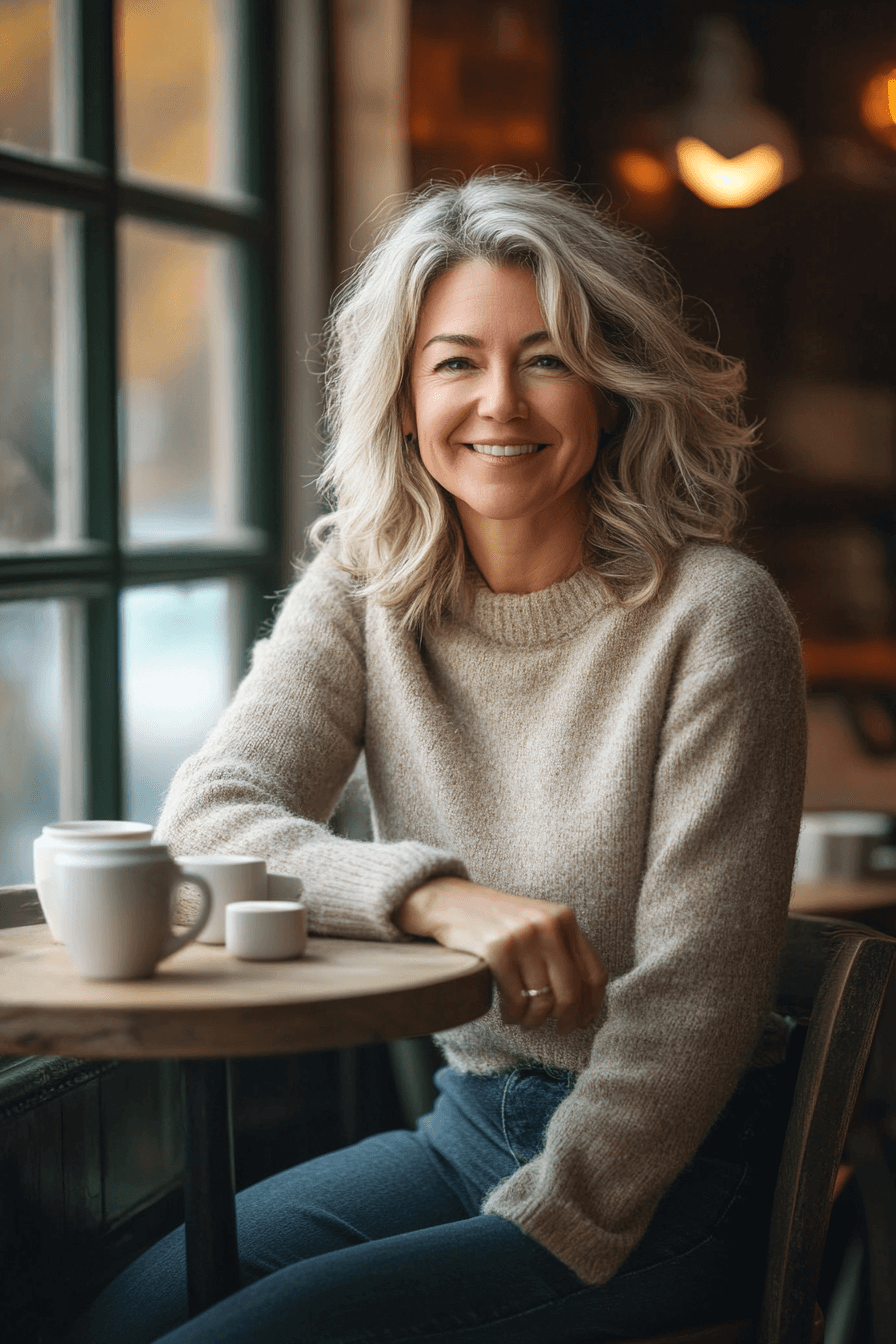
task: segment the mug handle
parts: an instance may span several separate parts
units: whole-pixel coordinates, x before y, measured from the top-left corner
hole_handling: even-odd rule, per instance
[[[212,892],[207,880],[198,874],[190,873],[175,863],[177,871],[175,882],[179,884],[187,881],[200,888],[203,903],[198,916],[192,925],[183,934],[174,934],[171,930],[160,954],[159,961],[166,958],[195,939],[205,926],[210,916],[212,908]]]

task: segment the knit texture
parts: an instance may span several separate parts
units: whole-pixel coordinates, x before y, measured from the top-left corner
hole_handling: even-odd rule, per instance
[[[736,1085],[762,1034],[784,929],[801,808],[805,750],[804,684],[796,628],[766,571],[731,549],[694,543],[681,550],[657,598],[630,613],[610,604],[597,580],[583,571],[541,592],[518,596],[477,588],[468,611],[418,641],[382,606],[362,601],[324,552],[288,594],[272,632],[254,650],[252,666],[224,717],[172,782],[158,831],[176,853],[244,852],[301,877],[313,933],[400,940],[392,914],[417,885],[439,874],[457,874],[506,892],[568,904],[608,969],[610,981],[600,1022],[561,1039],[552,1022],[530,1033],[502,1022],[497,1001],[483,1018],[438,1037],[449,1062],[462,1071],[502,1073],[530,1060],[579,1072],[577,1085],[549,1122],[543,1152],[491,1192],[483,1210],[511,1220],[592,1284],[608,1280],[640,1239],[664,1190],[690,1160]],[[374,842],[337,839],[325,826],[363,748],[374,815]]]

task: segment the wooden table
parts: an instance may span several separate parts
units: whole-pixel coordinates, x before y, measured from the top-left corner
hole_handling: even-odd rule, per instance
[[[886,912],[892,911],[892,917],[896,920],[896,882],[890,878],[869,877],[860,879],[820,881],[794,884],[789,908],[795,912],[833,917],[838,916],[862,922],[866,916],[880,912],[886,921]]]
[[[146,981],[93,982],[80,979],[63,947],[53,944],[45,924],[0,931],[0,1054],[66,1056],[115,1059],[177,1058],[184,1061],[186,1146],[184,1188],[189,1303],[193,1315],[236,1290],[238,1282],[232,1130],[227,1061],[229,1057],[306,1052],[426,1034],[472,1020],[486,1011],[491,1001],[491,975],[481,959],[427,942],[385,943],[311,937],[305,958],[286,962],[240,962],[220,947],[194,943],[159,966],[154,976]]]

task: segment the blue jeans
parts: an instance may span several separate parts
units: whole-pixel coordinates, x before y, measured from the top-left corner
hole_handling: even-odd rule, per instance
[[[749,1071],[694,1160],[667,1191],[645,1236],[611,1280],[591,1287],[552,1254],[505,1219],[478,1212],[489,1189],[542,1149],[548,1119],[576,1082],[574,1075],[538,1067],[487,1078],[440,1069],[436,1107],[413,1131],[384,1133],[281,1173],[243,1192],[236,1203],[243,1286],[239,1293],[187,1322],[183,1228],[171,1234],[134,1263],[102,1294],[72,1335],[72,1344],[147,1344],[164,1336],[165,1344],[394,1344],[403,1341],[475,1344],[553,1344],[656,1333],[755,1311],[782,1108],[782,1068]]]

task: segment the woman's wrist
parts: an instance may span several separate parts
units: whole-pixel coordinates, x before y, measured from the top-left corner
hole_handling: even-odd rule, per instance
[[[438,938],[443,922],[438,913],[445,900],[455,894],[458,886],[471,886],[465,878],[445,876],[433,878],[411,892],[393,916],[394,923],[404,932],[419,937]]]

